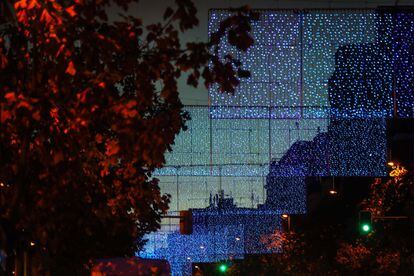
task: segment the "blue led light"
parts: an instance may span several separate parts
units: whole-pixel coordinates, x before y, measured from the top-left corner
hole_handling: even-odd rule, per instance
[[[253,209],[229,210],[226,212],[201,209],[194,209],[193,213],[194,227],[192,235],[180,235],[177,229],[167,232],[162,232],[152,233],[146,236],[147,242],[146,249],[138,254],[142,258],[163,258],[168,260],[172,267],[173,275],[191,275],[191,263],[204,262],[216,262],[230,258],[235,259],[242,259],[245,254],[258,254],[275,253],[280,252],[280,247],[268,248],[263,239],[268,236],[281,227],[279,216],[276,212],[252,210]]]
[[[199,107],[185,107],[192,117],[188,125],[188,130],[177,136],[173,151],[166,155],[167,166],[155,172],[159,176],[167,175],[194,176],[251,177],[262,177],[267,175],[270,162],[276,160],[284,160],[284,176],[383,176],[386,172],[385,164],[386,150],[386,124],[384,119],[266,119],[213,119],[208,116],[208,107]],[[305,171],[300,170],[299,166],[306,167]]]
[[[280,214],[306,214],[306,177],[319,176],[384,176],[386,172],[386,118],[412,118],[414,114],[414,14],[409,11],[390,12],[373,10],[285,11],[261,11],[261,19],[253,23],[254,46],[244,54],[223,41],[218,54],[222,57],[229,52],[241,60],[253,76],[243,80],[233,96],[217,92],[217,85],[209,88],[210,106],[186,106],[192,118],[188,125],[188,130],[177,135],[172,152],[166,154],[166,165],[154,174],[159,177],[162,190],[172,195],[171,209],[196,208],[194,220],[194,233],[189,236],[179,235],[176,228],[148,235],[149,242],[139,256],[168,259],[172,266],[174,275],[189,274],[192,262],[215,262],[230,258],[241,259],[246,254],[280,252],[280,248],[267,249],[261,238],[271,235],[274,229],[280,229]],[[212,208],[208,203],[209,194],[223,190],[231,195],[237,205],[225,211]],[[210,12],[209,29],[210,35],[230,13],[224,10],[214,10]]]
[[[414,61],[413,46],[414,42],[413,11],[401,11],[395,12],[371,10],[347,10],[325,11],[317,10],[301,12],[269,11],[261,11],[261,19],[253,24],[253,33],[257,43],[246,53],[238,53],[230,44],[223,43],[220,50],[223,54],[230,52],[242,61],[252,74],[251,78],[242,80],[242,84],[236,90],[235,96],[220,93],[215,85],[209,89],[210,99],[213,106],[211,113],[212,118],[267,118],[271,115],[258,107],[278,108],[283,107],[301,107],[299,118],[319,117],[326,118],[326,112],[314,112],[320,107],[324,109],[331,108],[329,115],[338,118],[389,118],[393,116],[406,118],[414,116]],[[216,30],[220,20],[229,14],[225,11],[217,10],[210,13],[210,33]],[[346,92],[329,97],[328,89],[345,87],[349,87]],[[365,102],[350,102],[348,97],[356,93],[365,98]],[[251,108],[242,112],[231,112],[232,106]],[[337,105],[346,105],[347,113],[342,108],[337,109]],[[343,77],[329,81],[338,74]],[[290,113],[289,117],[298,115]],[[355,81],[354,76],[360,80]]]

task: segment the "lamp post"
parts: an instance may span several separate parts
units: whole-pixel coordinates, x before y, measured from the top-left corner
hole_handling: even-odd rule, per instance
[[[287,214],[282,214],[282,216],[281,216],[283,220],[287,221],[287,231],[290,232],[291,228],[291,216]]]

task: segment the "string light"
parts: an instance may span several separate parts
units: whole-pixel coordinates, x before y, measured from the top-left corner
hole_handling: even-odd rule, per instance
[[[214,262],[218,262],[225,259],[242,259],[245,254],[262,254],[277,253],[281,251],[280,247],[267,247],[264,243],[263,238],[273,233],[275,229],[280,229],[281,224],[277,214],[265,210],[261,212],[253,209],[240,209],[233,211],[197,209],[193,211],[194,227],[192,235],[180,235],[178,231],[150,233],[145,237],[148,241],[144,250],[137,254],[143,258],[160,258],[168,260],[172,269],[172,275],[178,275],[182,274],[187,275],[191,275],[191,263]],[[187,256],[191,256],[190,260]]]
[[[242,83],[236,90],[235,96],[220,93],[215,85],[209,89],[210,99],[213,106],[211,113],[212,118],[268,118],[272,113],[258,107],[301,107],[300,118],[313,117],[326,118],[325,108],[330,108],[329,116],[337,118],[389,118],[395,115],[401,118],[414,117],[414,63],[411,49],[414,42],[414,13],[410,11],[391,12],[374,10],[341,10],[329,11],[313,10],[300,12],[292,11],[270,11],[261,11],[261,20],[253,23],[252,29],[256,44],[245,53],[237,52],[234,47],[223,42],[221,48],[222,58],[227,52],[240,59],[253,76],[248,79],[241,79]],[[210,13],[209,30],[210,34],[217,29],[220,21],[229,15],[228,11],[215,10]],[[328,93],[329,89],[339,90],[345,86],[348,90],[333,94]],[[356,101],[350,101],[355,93],[361,98]],[[338,74],[342,76],[338,79],[330,80]],[[251,107],[241,110],[233,107]],[[290,112],[290,117],[299,114]]]
[[[182,132],[176,137],[172,152],[166,153],[166,166],[156,171],[154,175],[161,176],[175,175],[186,176],[233,176],[242,177],[246,176],[259,177],[267,175],[269,168],[269,160],[279,160],[290,147],[294,143],[299,140],[306,141],[312,140],[319,133],[327,130],[329,119],[312,119],[288,120],[284,118],[267,120],[257,119],[214,119],[209,116],[209,108],[205,106],[185,106],[192,119],[187,124],[188,130]],[[240,107],[239,110],[246,110],[247,108]]]
[[[168,259],[175,275],[191,273],[191,262],[216,262],[228,258],[241,259],[245,254],[280,253],[281,247],[269,249],[260,242],[260,237],[268,235],[275,229],[280,229],[280,220],[292,214],[306,214],[306,176],[385,176],[387,172],[386,163],[386,118],[410,118],[414,117],[414,58],[411,52],[414,41],[414,16],[412,12],[380,12],[375,10],[291,11],[261,11],[261,20],[252,23],[255,45],[244,54],[223,41],[219,53],[222,58],[229,53],[240,60],[251,73],[251,78],[243,79],[234,96],[218,92],[217,85],[209,88],[210,106],[186,106],[192,118],[188,123],[188,130],[177,135],[172,152],[166,154],[166,166],[156,171],[155,175],[161,179],[160,185],[164,191],[176,185],[181,199],[187,203],[179,206],[206,208],[195,211],[193,235],[181,236],[177,231],[149,233],[147,247],[138,254],[142,257]],[[237,205],[225,212],[207,208],[208,192],[221,190],[232,191]],[[209,34],[217,30],[221,21],[231,14],[225,10],[210,10]],[[253,188],[257,192],[258,185],[266,188],[266,200],[263,192],[260,205],[254,202]],[[238,200],[236,195],[251,194],[251,199]],[[202,194],[196,203],[189,200],[194,194]],[[189,184],[180,189],[184,178]],[[328,192],[334,196],[338,192],[333,189]]]
[[[414,43],[414,28],[413,24],[414,20],[414,13],[411,11],[404,11],[400,10],[397,12],[385,12],[381,14],[380,26],[381,36],[380,36],[385,48],[391,53],[390,55],[393,62],[393,68],[395,69],[394,78],[395,103],[397,107],[396,114],[399,118],[413,118],[414,116],[414,61],[412,50],[412,46]]]

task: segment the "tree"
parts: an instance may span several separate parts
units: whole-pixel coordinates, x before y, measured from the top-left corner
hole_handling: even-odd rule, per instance
[[[176,134],[185,127],[185,121],[189,119],[178,96],[177,81],[184,72],[189,74],[187,84],[197,86],[201,77],[207,86],[217,82],[222,92],[233,92],[241,77],[247,77],[249,73],[242,69],[240,62],[230,55],[220,55],[220,42],[227,37],[232,45],[244,51],[253,43],[249,22],[257,16],[246,8],[234,10],[234,15],[223,21],[209,43],[187,43],[183,48],[180,44],[179,34],[197,25],[196,9],[191,0],[176,0],[176,7],[167,7],[162,22],[145,26],[141,19],[125,14],[119,22],[108,21],[107,10],[117,6],[126,11],[133,0],[84,0],[68,1],[46,0],[11,0],[15,17],[13,23],[0,34],[0,225],[1,249],[7,254],[9,270],[12,266],[11,257],[18,262],[24,254],[30,254],[39,274],[42,269],[49,269],[56,275],[79,275],[87,271],[88,261],[100,257],[131,255],[143,245],[142,235],[159,228],[160,217],[168,208],[169,196],[161,194],[156,180],[151,173],[164,165],[164,153],[171,148]]]
[[[394,177],[383,179],[374,179],[369,189],[369,193],[363,201],[359,201],[359,208],[371,211],[374,217],[373,230],[369,235],[362,236],[358,233],[357,216],[358,212],[354,211],[348,200],[338,198],[327,200],[323,200],[318,209],[312,216],[308,217],[310,224],[302,224],[300,228],[290,232],[276,232],[263,238],[263,245],[272,248],[279,248],[283,251],[279,254],[263,255],[247,259],[235,266],[231,274],[238,275],[243,272],[248,275],[252,274],[279,275],[411,275],[414,268],[414,225],[412,215],[414,211],[414,172],[413,167],[407,170],[397,166],[390,175]],[[388,217],[405,217],[402,219],[392,219]],[[349,218],[349,214],[355,218]]]

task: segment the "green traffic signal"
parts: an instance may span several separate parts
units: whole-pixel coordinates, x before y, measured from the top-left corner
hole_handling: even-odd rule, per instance
[[[225,264],[221,264],[219,267],[219,271],[223,273],[224,273],[228,270],[228,266]]]
[[[365,233],[367,233],[371,231],[371,226],[368,224],[363,224],[362,227],[362,231]]]
[[[361,235],[367,235],[373,231],[372,222],[372,215],[370,211],[364,210],[359,212],[359,230]]]

